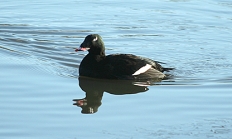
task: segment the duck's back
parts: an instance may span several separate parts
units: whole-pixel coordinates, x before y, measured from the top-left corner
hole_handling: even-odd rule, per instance
[[[104,60],[102,62],[103,67],[102,65],[102,72],[103,70],[108,77],[106,78],[125,79],[139,79],[137,80],[156,78],[163,78],[166,76],[162,73],[163,69],[162,66],[157,62],[147,58],[137,56],[130,54],[113,54],[115,55],[110,55],[106,56]]]

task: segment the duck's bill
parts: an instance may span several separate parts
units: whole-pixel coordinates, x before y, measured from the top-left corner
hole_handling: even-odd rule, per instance
[[[88,48],[78,47],[80,48],[75,49],[76,53],[78,51],[88,51],[90,49]]]

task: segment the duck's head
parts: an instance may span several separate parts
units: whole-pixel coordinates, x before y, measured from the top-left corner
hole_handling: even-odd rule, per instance
[[[83,42],[80,46],[80,47],[75,50],[76,51],[89,51],[89,53],[94,54],[101,54],[105,52],[105,49],[104,44],[100,35],[96,34],[91,34],[87,36],[86,36],[84,41]]]

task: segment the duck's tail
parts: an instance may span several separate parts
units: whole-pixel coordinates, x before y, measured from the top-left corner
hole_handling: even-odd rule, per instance
[[[170,72],[168,71],[173,70],[176,68],[163,68],[163,72],[164,71]]]

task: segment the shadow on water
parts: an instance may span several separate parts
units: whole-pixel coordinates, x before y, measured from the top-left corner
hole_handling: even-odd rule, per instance
[[[81,113],[86,114],[91,114],[97,112],[102,103],[101,102],[104,92],[106,92],[115,95],[135,94],[145,92],[148,90],[148,86],[152,85],[153,82],[158,82],[162,81],[160,79],[149,81],[140,82],[128,80],[112,80],[98,79],[83,77],[79,77],[79,85],[81,89],[85,92],[86,92],[86,97],[81,99],[73,99],[74,103],[73,105],[75,105],[82,108],[82,109]]]

